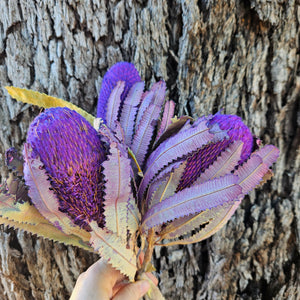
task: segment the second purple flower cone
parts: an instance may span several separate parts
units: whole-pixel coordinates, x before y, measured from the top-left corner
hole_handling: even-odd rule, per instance
[[[179,185],[176,191],[182,190],[192,185],[196,180],[217,158],[232,142],[240,140],[244,143],[242,151],[241,159],[239,164],[241,164],[248,159],[252,151],[253,147],[253,137],[249,129],[243,122],[240,117],[233,115],[224,115],[217,113],[219,114],[214,115],[212,119],[208,121],[208,126],[211,126],[217,123],[221,130],[227,131],[228,138],[223,140],[216,143],[212,143],[205,145],[190,156],[187,160],[187,164],[181,180]]]

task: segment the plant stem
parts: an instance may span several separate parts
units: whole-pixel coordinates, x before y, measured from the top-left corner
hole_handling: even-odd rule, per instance
[[[148,233],[147,240],[148,243],[144,258],[144,260],[140,270],[138,270],[138,272],[137,276],[138,276],[150,270],[149,265],[151,262],[151,260],[154,248],[154,230],[155,229],[151,228]]]

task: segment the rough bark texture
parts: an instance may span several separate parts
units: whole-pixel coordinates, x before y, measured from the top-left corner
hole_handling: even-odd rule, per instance
[[[300,173],[300,114],[299,110],[300,88],[299,39],[300,8],[298,0],[228,0],[173,1],[153,0],[146,1],[62,0],[29,1],[0,0],[0,125],[0,156],[2,181],[7,174],[4,164],[4,151],[13,145],[21,151],[29,124],[40,109],[18,103],[9,97],[3,87],[9,85],[32,89],[68,100],[92,113],[96,112],[96,103],[102,77],[111,65],[120,60],[133,61],[148,85],[161,77],[167,81],[169,96],[178,103],[178,113],[187,113],[193,116],[214,113],[221,109],[226,113],[239,114],[251,129],[265,144],[272,143],[279,147],[281,154],[272,181],[246,197],[241,206],[224,228],[207,241],[190,246],[155,249],[155,264],[159,274],[161,291],[168,299],[299,299],[300,295]],[[67,299],[79,274],[98,258],[76,248],[67,247],[1,226],[0,235],[0,299]]]

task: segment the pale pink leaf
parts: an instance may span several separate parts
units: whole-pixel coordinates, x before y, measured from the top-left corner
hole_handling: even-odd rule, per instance
[[[130,184],[131,180],[130,171],[130,161],[127,156],[126,152],[122,153],[119,148],[117,143],[113,142],[110,145],[110,153],[107,158],[107,160],[102,163],[105,183],[105,190],[104,202],[105,204],[104,211],[106,226],[109,230],[115,233],[122,238],[126,239],[127,231],[127,207],[129,199],[132,197]]]
[[[125,137],[125,144],[130,145],[132,141],[135,125],[135,119],[137,114],[138,108],[138,106],[140,103],[143,92],[144,86],[144,82],[138,82],[133,85],[124,101],[122,108],[120,119],[120,123],[124,131]]]
[[[245,163],[233,173],[239,177],[239,179],[238,183],[242,188],[243,195],[247,194],[259,184],[269,169],[267,165],[263,163],[263,161],[261,157],[255,154],[252,154],[246,163]]]
[[[191,214],[194,214],[198,212],[218,206],[226,202],[237,199],[241,192],[241,188],[236,184],[238,177],[234,175],[227,175],[227,176],[215,179],[202,184],[190,187],[178,192],[174,195],[155,205],[147,211],[142,221],[142,230],[145,231],[160,224]]]
[[[114,122],[118,120],[119,108],[120,110],[121,102],[121,95],[123,91],[125,86],[125,82],[123,81],[118,81],[111,93],[108,100],[106,110],[106,123],[109,128],[114,129],[115,125]]]
[[[262,159],[264,164],[266,164],[269,168],[278,158],[280,153],[279,149],[272,145],[267,145],[263,147],[255,152],[254,154],[260,156]]]
[[[109,263],[116,269],[120,271],[124,275],[129,277],[130,281],[133,281],[137,270],[136,263],[136,258],[135,254],[132,249],[127,249],[127,243],[123,241],[120,237],[115,234],[104,229],[99,228],[96,222],[94,221],[89,224],[92,229],[90,242],[93,248]]]
[[[164,110],[162,120],[160,124],[159,130],[157,135],[156,140],[156,142],[167,129],[170,124],[171,126],[173,115],[174,117],[175,105],[174,101],[170,100],[171,101],[166,101],[164,108]]]
[[[241,201],[242,200],[237,200],[231,201],[215,207],[201,212],[192,216],[183,217],[172,222],[161,232],[161,238],[171,240],[177,238],[181,235],[181,238],[177,240],[164,243],[164,245],[170,246],[168,245],[189,244],[199,242],[209,237],[215,233],[223,227],[231,217],[238,207]],[[184,236],[188,233],[200,226],[204,228],[200,228],[198,232],[190,236]]]

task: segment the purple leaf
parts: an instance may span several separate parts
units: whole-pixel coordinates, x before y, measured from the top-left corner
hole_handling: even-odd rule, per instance
[[[167,130],[168,126],[172,123],[172,119],[174,115],[175,107],[175,105],[174,101],[170,100],[171,101],[167,101],[165,104],[162,120],[160,126],[156,139],[156,141],[160,138],[163,133]]]
[[[150,186],[147,193],[146,201],[147,205],[147,209],[151,208],[154,205],[175,194],[175,192],[180,181],[182,175],[186,166],[186,162],[178,162],[171,165],[172,167],[169,172],[164,174],[164,176],[159,175],[156,179]]]
[[[160,113],[161,107],[151,104],[146,110],[137,129],[132,142],[131,149],[135,155],[138,162],[141,167],[144,162],[145,157],[148,151],[150,143],[152,139],[153,135]]]
[[[215,179],[205,183],[191,187],[179,192],[160,203],[153,206],[144,216],[142,222],[142,230],[145,231],[162,223],[191,214],[194,214],[198,212],[218,206],[229,201],[236,200],[243,190],[237,185],[238,177],[234,175],[227,175],[227,176]]]
[[[188,129],[192,126],[190,122],[194,120],[191,117],[185,116],[183,116],[178,119],[173,121],[173,123],[169,125],[167,129],[166,130],[156,142],[153,148],[154,151],[162,142],[181,131],[187,130]]]
[[[111,128],[112,129],[114,129],[115,125],[115,121],[119,120],[118,119],[118,116],[121,103],[121,95],[123,91],[125,86],[125,82],[123,81],[118,81],[114,89],[112,91],[110,95],[107,103],[106,120],[107,126]]]
[[[145,92],[141,102],[137,116],[136,123],[136,131],[139,126],[141,122],[143,116],[150,104],[153,104],[159,107],[160,107],[160,112],[164,101],[166,86],[165,82],[161,81],[156,83],[154,83],[149,92]]]
[[[125,137],[125,144],[129,145],[131,144],[134,131],[135,121],[136,116],[143,92],[144,86],[144,82],[138,82],[133,85],[124,101],[121,113],[120,119],[120,123],[122,126],[124,131]]]
[[[239,177],[239,179],[238,184],[242,187],[242,191],[243,195],[247,194],[248,193],[258,185],[268,171],[269,169],[267,165],[263,163],[263,162],[262,158],[254,153],[250,156],[250,157],[247,162],[242,165],[239,169],[233,173]]]
[[[136,131],[146,110],[149,106],[151,103],[154,96],[154,91],[152,91],[151,90],[143,93],[140,105],[138,109],[137,115],[136,118],[135,127],[135,131]]]
[[[125,87],[123,92],[121,96],[121,101],[123,101],[127,95],[127,94],[134,83],[141,81],[141,79],[138,72],[135,68],[133,64],[126,62],[119,62],[114,65],[108,70],[103,79],[102,82],[101,90],[99,95],[97,111],[97,118],[101,118],[105,121],[107,102],[111,93],[113,89],[116,85],[118,81],[125,81]]]
[[[147,161],[143,179],[140,185],[140,190],[144,191],[151,182],[156,174],[166,166],[172,162],[184,157],[200,148],[204,145],[211,142],[215,142],[222,139],[226,138],[226,132],[222,131],[218,131],[216,127],[212,128],[211,129],[207,127],[207,120],[205,119],[201,122],[199,122],[195,127],[194,125],[190,128],[184,131],[180,131],[177,135],[171,137],[162,143],[152,152]]]
[[[173,170],[178,168],[182,163],[182,160],[172,163],[160,171],[155,178],[155,179],[151,184],[149,187],[149,192],[148,190],[147,195],[152,195],[152,194],[158,187],[161,183]],[[141,188],[140,188],[138,192],[139,200],[141,201],[143,200],[143,196],[145,192],[145,190]],[[146,196],[146,203],[149,204],[148,201],[149,200]]]
[[[170,223],[161,233],[161,239],[173,239],[181,236],[182,239],[171,242],[164,244],[166,245],[189,244],[199,242],[209,237],[215,233],[223,227],[233,214],[240,204],[241,200],[231,201],[215,207],[211,209],[203,211],[198,214],[177,219]],[[203,227],[200,231],[196,233],[191,236],[184,236],[189,232],[202,225]]]
[[[238,164],[240,160],[242,150],[243,146],[243,142],[239,141],[237,141],[232,144],[221,153],[221,154],[209,168],[203,173],[201,175],[197,181],[193,184],[198,184],[214,178],[224,176],[234,170],[234,169]]]
[[[269,168],[278,158],[280,153],[279,149],[272,145],[267,145],[265,146],[254,153],[254,154],[259,156],[263,159],[263,163],[267,165]]]

